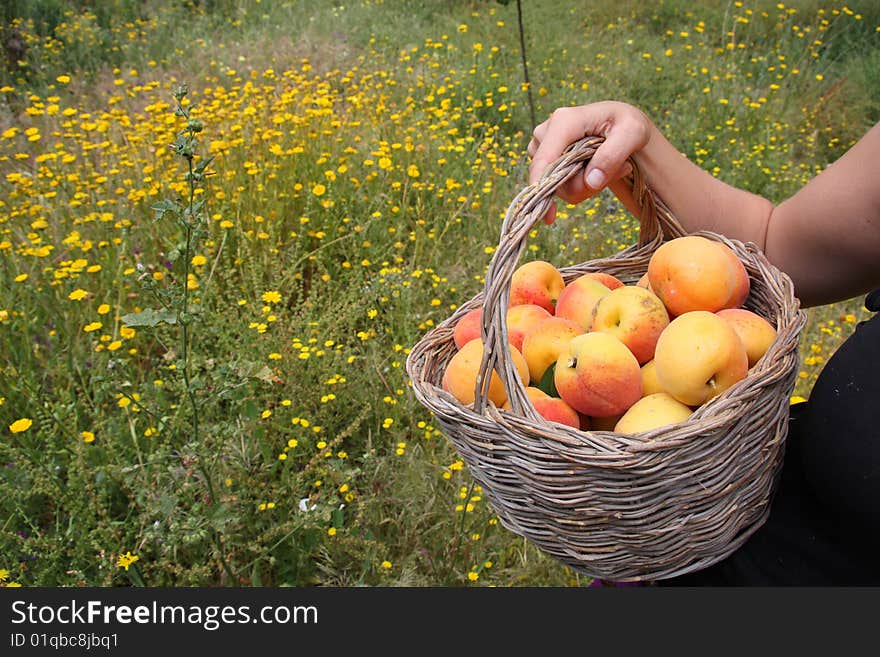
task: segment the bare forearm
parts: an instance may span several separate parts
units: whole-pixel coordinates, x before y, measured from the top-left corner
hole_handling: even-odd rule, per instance
[[[880,163],[876,155],[880,150],[880,124],[877,124],[840,158],[815,177],[793,196],[779,204],[773,211],[765,243],[765,251],[770,259],[793,278],[798,296],[804,305],[816,305],[856,297],[880,286],[880,267],[877,262],[880,249]]]
[[[665,202],[686,231],[710,230],[744,242],[751,241],[764,250],[767,226],[774,205],[765,198],[732,186],[716,178],[681,154],[652,124],[648,140],[644,148],[633,155],[637,165],[645,176],[651,189]],[[622,180],[611,182],[611,189],[633,213],[637,212],[631,192]]]

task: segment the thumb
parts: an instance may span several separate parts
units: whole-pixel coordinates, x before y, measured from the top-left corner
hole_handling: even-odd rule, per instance
[[[611,162],[606,162],[601,164],[597,164],[595,159],[591,159],[583,174],[584,183],[587,188],[595,192],[600,190],[612,182],[628,176],[633,173],[633,168],[631,164],[628,160],[624,160],[622,164],[617,166]]]
[[[624,120],[611,126],[605,136],[605,140],[597,149],[587,166],[584,173],[584,181],[587,186],[594,190],[600,189],[609,183],[631,173],[632,167],[627,161],[630,156],[644,147],[647,141],[647,134],[641,124]]]

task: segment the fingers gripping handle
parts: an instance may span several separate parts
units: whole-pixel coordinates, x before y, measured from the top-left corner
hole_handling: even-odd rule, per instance
[[[501,380],[513,410],[534,420],[541,420],[528,399],[511,354],[506,320],[512,278],[524,251],[530,231],[540,222],[550,207],[557,189],[575,175],[579,175],[605,138],[596,136],[588,136],[572,144],[558,160],[549,166],[540,179],[535,184],[525,187],[510,204],[502,224],[499,244],[487,269],[484,291],[481,335],[484,347],[482,360],[476,380],[474,410],[481,414],[487,404],[492,373],[496,372]],[[637,165],[631,157],[633,197],[640,209],[640,246],[662,238],[663,234],[676,235],[684,232],[666,207],[647,186]]]

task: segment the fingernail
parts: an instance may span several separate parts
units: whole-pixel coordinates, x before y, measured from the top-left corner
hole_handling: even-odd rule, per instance
[[[598,189],[601,188],[605,181],[605,176],[604,172],[597,168],[593,168],[587,175],[586,180],[587,185],[594,189]]]

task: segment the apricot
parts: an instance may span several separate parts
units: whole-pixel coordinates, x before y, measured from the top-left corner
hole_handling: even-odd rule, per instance
[[[671,316],[677,316],[693,310],[703,310],[711,312],[740,304],[748,293],[748,275],[742,263],[728,246],[699,235],[686,235],[664,243],[655,250],[649,261],[647,272],[650,288],[662,301]]]
[[[482,340],[474,339],[466,343],[457,351],[453,355],[447,364],[441,379],[441,388],[451,394],[460,402],[465,405],[470,405],[474,403],[476,396],[477,377],[479,373],[483,355],[484,346]],[[507,399],[507,393],[497,372],[491,371],[487,399],[498,407],[502,406]],[[527,386],[529,373],[528,366],[520,351],[510,344],[512,360],[522,384]]]
[[[553,315],[556,303],[566,283],[560,271],[549,262],[541,260],[532,260],[521,265],[514,271],[511,279],[509,305],[530,304],[540,305]]]

